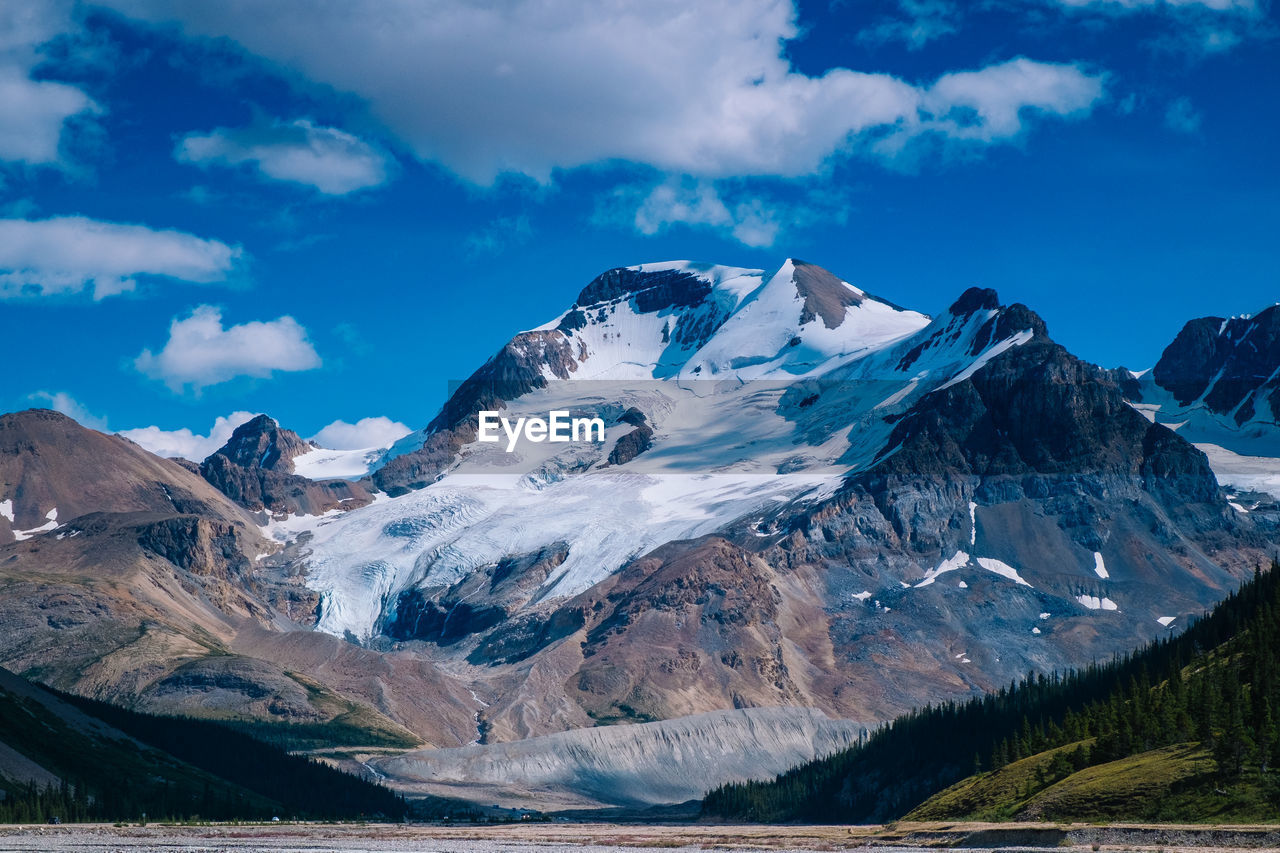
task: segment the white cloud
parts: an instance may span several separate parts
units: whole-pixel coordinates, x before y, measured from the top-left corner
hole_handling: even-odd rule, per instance
[[[40,391],[29,395],[29,399],[42,404],[53,410],[68,416],[75,420],[83,426],[104,432],[108,430],[106,418],[95,415],[79,402],[66,392],[54,392]]]
[[[32,79],[32,71],[40,60],[38,47],[56,37],[77,28],[72,19],[72,5],[58,0],[54,2],[28,3],[12,2],[0,3],[0,111],[0,160],[34,166],[60,165],[60,151],[67,122],[78,115],[100,112],[99,106],[80,89],[60,82]]]
[[[0,219],[0,297],[73,293],[92,286],[96,300],[135,288],[137,276],[160,276],[200,283],[223,281],[234,271],[241,256],[241,249],[174,230],[155,230],[144,226],[104,222],[76,216],[40,220]]]
[[[173,319],[169,339],[160,353],[145,350],[134,360],[135,368],[145,375],[162,381],[177,393],[188,386],[195,390],[243,376],[266,378],[276,371],[303,371],[319,367],[322,361],[308,339],[306,330],[292,317],[284,316],[272,321],[256,321],[224,328],[220,309],[205,305],[195,309],[189,317]]]
[[[1075,66],[1014,61],[1025,85],[984,132],[933,118],[952,107],[929,89],[886,74],[835,68],[816,78],[792,70],[783,45],[798,35],[793,4],[784,0],[628,0],[585,4],[572,0],[518,0],[497,4],[452,0],[381,0],[320,4],[296,0],[187,3],[172,0],[108,0],[116,9],[159,22],[177,21],[190,35],[229,38],[302,80],[362,98],[370,114],[422,160],[436,162],[473,183],[488,184],[503,172],[521,173],[546,182],[556,170],[618,160],[650,165],[665,173],[711,178],[755,176],[797,177],[821,172],[831,157],[857,146],[860,137],[898,132],[954,134],[974,145],[1004,140],[1021,133],[1023,108],[1047,114],[1073,114],[1085,108],[1066,91],[1100,90],[1100,80]],[[1011,76],[1007,64],[980,69],[974,75]],[[893,158],[900,146],[868,149]]]
[[[735,239],[747,246],[756,247],[772,246],[778,235],[780,227],[776,214],[759,198],[750,198],[729,207],[711,182],[686,180],[668,180],[655,186],[639,204],[634,215],[634,226],[641,234],[654,235],[674,224],[709,227],[730,232]]]
[[[1185,97],[1181,97],[1174,100],[1166,110],[1164,120],[1167,127],[1176,132],[1188,134],[1193,134],[1199,131],[1203,117],[1201,113],[1197,111],[1189,99]]]
[[[1022,57],[999,65],[989,66],[979,71],[954,72],[943,75],[923,95],[923,105],[930,117],[924,124],[927,129],[941,131],[946,137],[989,142],[1016,137],[1022,130],[1026,111],[1037,111],[1062,117],[1084,114],[1103,94],[1102,78],[1084,73],[1076,66],[1039,63]]]
[[[224,445],[236,428],[255,417],[256,413],[244,411],[236,411],[224,417],[217,417],[208,435],[195,434],[191,429],[165,430],[157,426],[151,426],[120,431],[119,434],[157,455],[164,457],[180,457],[199,463]]]
[[[30,165],[54,165],[60,162],[60,143],[65,123],[73,116],[95,110],[95,103],[77,88],[62,83],[32,80],[18,69],[0,66],[0,102],[5,106],[0,112],[0,160],[13,161]]]
[[[189,134],[179,142],[174,154],[178,160],[199,165],[250,166],[266,178],[310,186],[326,195],[342,195],[383,184],[388,179],[388,162],[385,155],[364,141],[339,129],[317,126],[306,120],[298,120],[290,123],[278,122],[266,127],[218,128],[206,134]]]
[[[339,420],[335,421],[319,431],[311,440],[323,447],[336,450],[345,450],[386,447],[413,431],[408,426],[384,416],[362,418],[354,424]]]

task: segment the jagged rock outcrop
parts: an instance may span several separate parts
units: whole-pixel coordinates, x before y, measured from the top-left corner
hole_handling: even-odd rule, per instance
[[[1123,383],[1126,395],[1149,419],[1173,426],[1190,441],[1213,445],[1244,456],[1280,457],[1280,304],[1253,315],[1229,318],[1207,317],[1189,321],[1165,350],[1152,370],[1139,375],[1131,373]]]
[[[1208,411],[1228,417],[1240,426],[1258,416],[1280,423],[1280,376],[1275,369],[1280,362],[1280,306],[1272,306],[1250,317],[1219,318],[1210,317],[1189,321],[1164,352],[1152,371],[1153,381],[1172,394],[1179,405],[1187,406],[1199,400]]]
[[[365,486],[357,482],[339,479],[316,481],[294,474],[293,460],[314,449],[293,431],[282,428],[268,415],[260,415],[238,427],[225,445],[202,462],[199,469],[205,479],[238,504],[252,511],[264,511],[274,516],[286,516],[296,514],[319,515],[336,508],[351,509],[367,504],[373,498]]]
[[[401,593],[382,630],[387,636],[401,640],[424,640],[440,644],[450,644],[464,637],[483,632],[502,624],[518,609],[528,603],[547,576],[563,562],[569,551],[564,543],[554,543],[548,547],[529,554],[503,560],[473,573],[445,590],[415,588]]]
[[[633,460],[652,446],[654,431],[647,423],[646,416],[638,409],[631,407],[619,417],[618,422],[629,424],[635,428],[618,438],[607,459],[610,465],[622,465]]]
[[[581,665],[566,683],[567,697],[598,720],[663,719],[714,705],[814,704],[835,715],[878,718],[948,695],[995,688],[1030,669],[1062,669],[1109,648],[1131,647],[1161,632],[1160,617],[1190,615],[1224,595],[1266,550],[1266,538],[1226,505],[1203,453],[1133,410],[1106,372],[1078,360],[1050,340],[1039,317],[1016,305],[1009,320],[990,320],[996,340],[1012,329],[1031,329],[1032,339],[997,356],[966,378],[928,395],[895,423],[882,460],[849,478],[837,496],[816,505],[782,508],[732,535],[661,547],[563,608],[588,614]],[[992,293],[970,292],[951,310],[956,316],[996,309]],[[1121,602],[1124,618],[1108,616],[1103,600]]]

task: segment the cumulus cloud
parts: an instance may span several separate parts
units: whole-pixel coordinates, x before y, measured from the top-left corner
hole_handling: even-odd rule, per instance
[[[104,431],[108,429],[106,418],[98,416],[93,413],[68,393],[61,391],[57,392],[39,391],[28,396],[30,400],[72,418],[82,425],[95,430]]]
[[[195,309],[190,316],[172,320],[168,341],[158,353],[146,349],[135,359],[134,366],[144,375],[162,381],[177,393],[188,386],[195,391],[242,376],[267,378],[277,371],[303,371],[319,367],[322,361],[308,339],[306,329],[290,316],[284,316],[272,321],[257,321],[224,327],[220,310],[205,304]]]
[[[338,420],[321,429],[311,440],[323,447],[336,450],[347,450],[386,447],[413,431],[407,425],[383,416],[361,418],[354,424]]]
[[[0,159],[30,165],[52,165],[60,163],[60,144],[65,124],[74,116],[96,110],[94,102],[78,88],[57,82],[32,80],[21,70],[0,65],[0,102],[5,106],[0,112]]]
[[[118,434],[127,438],[154,454],[164,457],[180,457],[196,462],[202,461],[224,445],[230,438],[234,430],[258,414],[246,411],[236,411],[227,416],[217,417],[208,435],[200,435],[187,428],[168,430],[155,426],[150,426],[120,431]]]
[[[1016,61],[1024,87],[995,115],[1001,122],[982,128],[932,119],[953,107],[928,88],[885,74],[835,68],[817,77],[794,71],[784,53],[785,43],[798,35],[794,6],[785,0],[631,0],[584,4],[571,0],[516,0],[498,5],[446,0],[428,4],[407,0],[315,4],[299,0],[186,3],[175,0],[107,0],[122,12],[159,22],[176,22],[192,36],[229,38],[299,79],[363,98],[369,113],[423,161],[436,162],[471,182],[487,184],[506,171],[548,181],[555,170],[613,161],[646,164],[666,173],[704,178],[811,175],[866,135],[926,131],[949,135],[956,131],[970,144],[989,143],[1021,133],[1023,113],[1074,114],[1084,108],[1075,95],[1084,90],[1100,91],[1100,81],[1077,66]],[[999,64],[973,73],[1008,78],[1010,70]],[[872,149],[888,158],[901,148]]]
[[[869,153],[894,160],[922,140],[942,140],[944,147],[1015,139],[1022,131],[1030,111],[1068,118],[1086,113],[1103,96],[1103,78],[1070,65],[1047,64],[1020,58],[979,70],[944,74],[929,87],[910,90],[911,111],[866,140]],[[729,201],[719,184],[735,182],[684,176],[659,182],[637,201],[634,190],[625,187],[616,194],[613,207],[632,208],[634,229],[650,236],[677,224],[727,231],[737,241],[753,248],[773,246],[786,223],[795,223],[814,218],[806,205],[771,201],[761,195],[746,194]],[[598,219],[620,221],[623,217],[615,211]]]
[[[384,184],[388,177],[388,160],[384,154],[361,139],[336,128],[318,126],[305,119],[288,123],[278,122],[265,127],[219,128],[204,134],[189,134],[180,141],[175,151],[176,160],[203,166],[220,165],[229,167],[248,166],[265,178],[310,186],[326,195],[342,195]]]
[[[199,283],[209,283],[227,280],[239,263],[242,251],[215,240],[204,239],[176,230],[156,230],[140,225],[112,223],[75,216],[39,220],[0,219],[0,297],[31,296],[72,293],[92,287],[95,300],[133,289],[139,276],[158,276]]]
[[[1102,77],[1086,74],[1075,66],[1041,63],[1022,58],[1013,60],[976,71],[952,72],[941,76],[922,96],[922,105],[927,117],[922,129],[937,131],[952,139],[990,142],[1013,138],[1022,131],[1027,111],[1037,111],[1062,117],[1082,114],[1090,109],[1103,93]]]
[[[32,166],[60,165],[61,161],[61,145],[68,122],[77,116],[99,112],[99,106],[80,89],[60,82],[33,79],[32,72],[40,60],[39,46],[78,27],[73,23],[71,3],[61,0],[44,3],[0,3],[0,111],[0,160]]]

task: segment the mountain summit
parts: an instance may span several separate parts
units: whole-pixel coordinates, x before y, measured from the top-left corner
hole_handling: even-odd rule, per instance
[[[252,511],[264,511],[273,516],[286,517],[291,514],[320,515],[332,509],[350,509],[367,504],[372,498],[361,484],[341,479],[314,480],[294,474],[296,460],[316,452],[317,448],[290,430],[282,428],[268,415],[258,415],[237,428],[224,446],[204,460],[198,468],[202,476],[235,502]]]

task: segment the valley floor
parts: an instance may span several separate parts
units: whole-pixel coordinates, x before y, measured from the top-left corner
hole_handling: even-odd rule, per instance
[[[643,825],[554,823],[472,826],[352,824],[221,825],[191,826],[150,825],[0,826],[0,851],[105,851],[142,851],[146,853],[241,851],[291,853],[383,853],[425,851],[436,853],[503,853],[507,851],[605,853],[640,848],[657,848],[688,851],[825,851],[849,849],[901,853],[939,848],[997,850],[1065,850],[1238,851],[1280,848],[1280,826],[1214,826],[1046,824],[902,823],[886,826]]]

